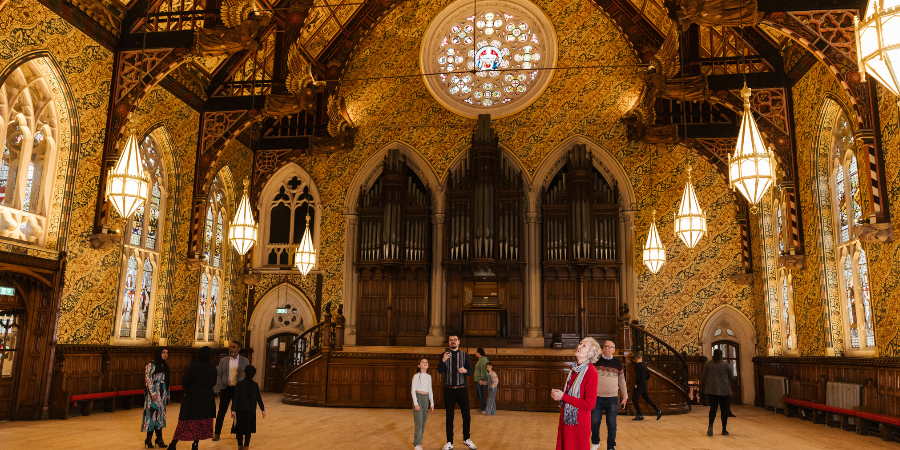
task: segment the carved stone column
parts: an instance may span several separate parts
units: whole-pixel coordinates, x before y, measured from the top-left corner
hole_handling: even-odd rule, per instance
[[[527,286],[528,298],[527,333],[523,340],[523,347],[544,347],[544,341],[542,319],[541,264],[540,259],[540,220],[535,197],[535,201],[531,202],[526,218],[527,248]]]
[[[434,226],[433,247],[433,254],[431,285],[431,315],[429,332],[426,338],[426,345],[431,346],[439,346],[444,345],[445,339],[445,292],[444,273],[442,265],[444,244],[444,224],[445,216],[443,210],[439,210],[434,213],[432,218]]]
[[[343,302],[346,313],[346,326],[344,332],[345,337],[343,343],[347,346],[355,346],[357,337],[357,316],[356,309],[357,292],[356,287],[358,286],[357,273],[354,267],[358,218],[358,214],[351,212],[344,213],[345,221],[344,249],[343,272]]]

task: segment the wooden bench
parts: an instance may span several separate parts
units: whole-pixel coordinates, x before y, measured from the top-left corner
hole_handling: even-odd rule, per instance
[[[93,409],[94,402],[100,400],[104,401],[104,410],[111,413],[115,408],[115,403],[117,399],[121,399],[127,404],[124,409],[130,408],[136,396],[141,398],[140,403],[143,404],[144,389],[134,389],[132,390],[124,390],[70,395],[68,398],[68,405],[79,409],[81,415],[90,415]],[[179,385],[170,387],[170,393],[183,391],[183,387]]]
[[[830,425],[839,426],[843,429],[853,429],[860,434],[879,434],[883,440],[891,440],[893,434],[900,434],[900,417],[896,417],[864,411],[834,407],[820,403],[786,397],[783,398],[786,405],[786,415],[793,416],[798,410],[810,418],[815,423],[822,423]],[[835,423],[829,420],[830,415],[837,415],[840,419]],[[849,418],[855,418],[854,427],[849,424]]]

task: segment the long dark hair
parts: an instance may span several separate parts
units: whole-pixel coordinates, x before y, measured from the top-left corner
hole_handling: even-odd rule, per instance
[[[195,355],[195,360],[199,362],[209,364],[212,355],[212,351],[210,347],[204,346],[197,351]]]
[[[718,348],[713,351],[713,358],[712,356],[713,361],[718,362],[723,360],[723,353],[721,349]]]
[[[154,353],[154,358],[153,362],[154,368],[154,375],[158,373],[163,373],[164,377],[164,381],[168,387],[169,383],[169,367],[167,364],[166,360],[162,358],[162,352],[168,350],[167,347],[158,347]]]

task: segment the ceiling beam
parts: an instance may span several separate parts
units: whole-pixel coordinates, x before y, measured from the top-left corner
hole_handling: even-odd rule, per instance
[[[191,30],[182,30],[178,31],[174,31],[143,33],[131,33],[123,36],[119,42],[117,50],[122,51],[168,48],[193,48],[195,31]]]
[[[708,75],[707,80],[710,91],[737,90],[742,89],[745,79],[749,87],[758,89],[763,88],[779,88],[787,85],[787,79],[784,73],[768,72],[754,72],[756,73],[721,75]]]
[[[802,11],[839,10],[854,9],[862,11],[867,7],[867,0],[757,0],[758,10],[762,12],[779,12]]]

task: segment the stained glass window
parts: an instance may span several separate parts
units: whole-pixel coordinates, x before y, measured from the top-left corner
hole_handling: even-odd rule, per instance
[[[204,230],[204,240],[205,244],[204,249],[204,260],[209,261],[211,257],[210,250],[211,245],[212,247],[212,235],[214,218],[213,209],[212,207],[208,207],[207,210],[205,223]]]
[[[125,277],[121,323],[119,337],[130,337],[132,326],[132,313],[135,300],[137,285],[137,275],[138,269],[137,264],[137,260],[133,255],[127,259],[127,267]]]
[[[198,307],[198,318],[197,335],[196,339],[200,341],[204,340],[205,336],[206,322],[207,312],[208,278],[206,273],[201,273]]]
[[[426,74],[427,84],[443,103],[453,109],[455,105],[463,109],[455,111],[473,117],[479,112],[497,114],[497,108],[522,103],[516,110],[524,108],[549,81],[550,71],[540,69],[554,65],[556,49],[555,33],[541,10],[528,2],[493,2],[483,5],[461,0],[449,6],[436,17],[424,39],[434,47],[423,46],[423,69]]]
[[[774,207],[775,211],[776,227],[776,238],[778,245],[779,254],[784,254],[785,250],[784,223],[783,204],[779,200],[776,194],[776,199]]]
[[[782,322],[785,346],[787,350],[794,350],[796,347],[794,332],[795,334],[795,323],[792,306],[793,299],[792,296],[791,279],[788,273],[782,268],[780,276],[781,280]]]
[[[144,260],[143,269],[143,277],[141,283],[140,307],[137,325],[136,337],[145,339],[146,335],[150,304],[152,298],[153,276],[154,267],[151,261],[148,258]]]
[[[856,307],[856,297],[854,294],[852,264],[849,255],[842,258],[843,262],[843,277],[846,299],[847,297],[847,311],[849,326],[850,344],[852,348],[859,349],[859,334]]]
[[[0,159],[0,203],[6,204],[7,187],[9,183],[10,167],[9,165],[10,161],[10,154],[5,142],[0,142],[3,147],[2,159]]]
[[[224,224],[223,226],[224,212],[220,211],[217,215],[215,237],[215,251],[213,261],[213,266],[217,267],[221,267],[221,262],[223,238]]]
[[[142,244],[142,240],[144,228],[144,207],[140,206],[136,211],[132,217],[132,221],[130,237],[129,241],[131,245],[138,246]]]
[[[875,347],[875,336],[870,298],[870,291],[868,277],[868,267],[866,253],[861,249],[858,250],[858,269],[860,285],[860,295],[865,322],[866,338],[866,347]]]
[[[221,320],[223,299],[227,285],[223,280],[225,274],[221,267],[225,266],[228,246],[224,237],[227,232],[227,217],[225,201],[225,189],[221,174],[217,174],[210,186],[203,237],[203,272],[198,305],[198,316],[196,332],[196,342],[214,342],[218,339],[216,326]]]
[[[150,214],[147,229],[146,247],[149,249],[155,249],[159,230],[159,222],[161,202],[161,191],[158,183],[155,183],[152,190],[152,194],[150,200]]]
[[[216,323],[217,312],[219,292],[220,283],[219,278],[216,276],[212,278],[211,288],[209,296],[209,322],[207,328],[207,340],[212,341],[214,340],[214,335]]]

